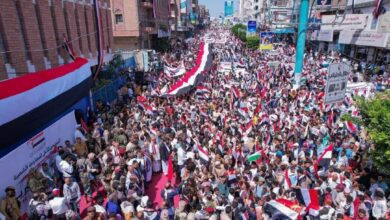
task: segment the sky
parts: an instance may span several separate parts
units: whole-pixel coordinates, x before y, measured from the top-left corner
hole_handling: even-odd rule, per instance
[[[199,0],[199,4],[202,4],[206,6],[206,8],[208,8],[210,12],[210,16],[213,17],[218,17],[222,12],[223,14],[224,6],[224,1],[226,0]]]

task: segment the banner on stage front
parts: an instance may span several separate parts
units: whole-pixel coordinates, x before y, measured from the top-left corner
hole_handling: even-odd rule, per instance
[[[2,167],[2,174],[0,184],[0,189],[4,189],[8,186],[14,186],[16,190],[16,196],[21,203],[21,208],[22,212],[25,212],[29,201],[32,196],[31,187],[28,183],[32,183],[37,181],[37,176],[32,171],[37,170],[41,165],[44,162],[48,163],[49,167],[54,168],[55,164],[55,156],[56,154],[55,147],[60,146],[64,146],[64,143],[67,139],[73,142],[76,122],[74,111],[72,111],[45,129],[41,131],[24,143],[0,159],[0,167]],[[0,190],[0,197],[3,198],[4,194],[4,190]],[[39,181],[46,182],[40,179]]]
[[[327,78],[325,91],[324,102],[325,105],[340,102],[344,100],[347,86],[348,78],[350,72],[350,68],[347,64],[341,63],[334,63],[329,65],[329,69]]]
[[[273,50],[273,46],[272,42],[273,34],[272,32],[261,32],[260,35],[260,50]]]

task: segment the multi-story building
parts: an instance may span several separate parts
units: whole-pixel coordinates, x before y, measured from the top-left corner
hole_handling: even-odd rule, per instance
[[[14,0],[0,0],[0,80],[9,78],[31,72],[35,72],[56,67],[72,61],[62,46],[64,41],[64,35],[71,43],[74,51],[76,55],[90,59],[91,63],[96,65],[97,47],[93,0],[36,0],[32,1]],[[106,56],[106,60],[110,59],[112,40],[111,15],[111,5],[109,0],[100,0],[101,14],[104,36],[104,48]]]
[[[375,0],[345,0],[340,3],[336,1],[331,1],[330,6],[325,9],[316,10],[321,20],[320,28],[308,34],[311,40],[311,44],[316,50],[329,51],[336,51],[349,58],[360,62],[381,64],[383,62],[390,64],[390,13],[382,14],[378,12],[378,16],[374,16],[374,10],[376,10]],[[380,12],[385,12],[390,10],[390,1],[382,1]]]
[[[157,1],[149,0],[111,0],[112,6],[112,14],[114,49],[150,49],[152,45],[152,40],[159,37],[167,37],[171,35],[170,22],[172,15],[170,9],[173,2],[170,0],[161,0]]]
[[[264,1],[266,0],[240,0],[239,13],[239,17],[242,22],[246,22],[250,20],[254,20],[258,22],[260,22],[264,20]]]

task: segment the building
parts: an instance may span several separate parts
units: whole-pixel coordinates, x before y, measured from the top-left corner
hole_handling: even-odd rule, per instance
[[[123,50],[146,49],[151,49],[153,38],[169,37],[171,33],[171,28],[170,23],[172,20],[172,11],[175,11],[174,7],[175,1],[171,0],[161,0],[157,1],[149,0],[111,0],[112,6],[113,41],[115,50],[119,49]]]
[[[88,58],[92,65],[96,64],[97,48],[96,36],[95,32],[94,9],[92,0],[36,0],[32,1],[12,0],[0,0],[0,80],[14,77],[22,74],[44,70],[56,67],[73,61],[62,47],[64,40],[64,35],[71,42],[73,49],[77,56]],[[100,0],[101,12],[101,16],[104,34],[104,51],[106,55],[106,60],[110,59],[112,40],[111,15],[111,5],[109,0]]]
[[[264,1],[266,0],[240,0],[239,11],[239,19],[244,23],[250,20],[260,22],[264,20],[263,14],[264,16],[264,7],[265,9]]]
[[[338,51],[343,55],[357,61],[368,63],[369,62],[379,64],[385,60],[389,63],[390,50],[390,13],[381,14],[379,13],[377,17],[373,15],[376,8],[374,0],[354,0],[354,4],[352,8],[352,0],[344,1],[344,4],[337,5],[332,2],[332,6],[326,10],[320,11],[321,24],[320,29],[308,34],[315,50],[328,51]],[[390,11],[390,2],[383,1],[381,11]],[[336,11],[340,12],[337,15]]]

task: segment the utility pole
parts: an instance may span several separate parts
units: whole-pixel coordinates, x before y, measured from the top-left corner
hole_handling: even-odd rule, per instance
[[[297,39],[296,50],[296,57],[295,68],[294,73],[296,86],[295,84],[294,88],[299,88],[300,84],[301,75],[303,67],[304,55],[305,48],[306,34],[308,20],[309,6],[309,0],[301,0],[298,29]]]

